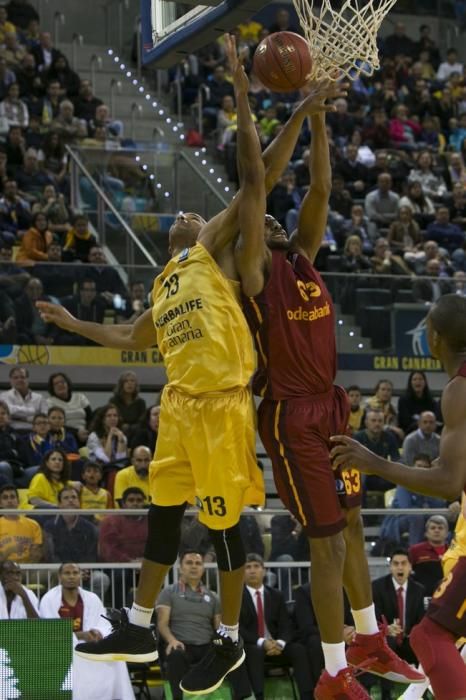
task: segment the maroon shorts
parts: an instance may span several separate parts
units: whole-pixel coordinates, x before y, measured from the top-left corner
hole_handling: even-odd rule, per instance
[[[457,562],[446,578],[445,577],[434,593],[428,608],[426,615],[440,626],[447,630],[457,639],[461,637],[466,637],[466,555],[459,558]]]
[[[263,400],[258,410],[258,424],[260,437],[271,460],[277,492],[287,509],[295,516],[310,537],[325,537],[335,534],[344,529],[346,522],[343,508],[349,509],[361,505],[361,481],[359,473],[356,469],[343,472],[332,470],[329,437],[336,434],[346,434],[350,409],[346,393],[341,387],[335,386],[327,394],[310,397],[296,398],[281,401]]]

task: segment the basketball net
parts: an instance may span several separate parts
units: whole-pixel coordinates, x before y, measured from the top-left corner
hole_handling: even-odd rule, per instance
[[[321,0],[321,8],[314,8],[314,0],[292,0],[309,45],[313,63],[311,78],[336,80],[336,73],[340,78],[343,74],[353,80],[361,73],[370,77],[380,66],[377,43],[378,31],[385,17],[398,0],[343,0],[342,7],[338,10],[331,7],[332,0]]]

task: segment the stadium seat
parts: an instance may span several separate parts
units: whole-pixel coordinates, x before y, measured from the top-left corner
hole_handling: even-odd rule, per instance
[[[383,307],[391,306],[392,301],[392,296],[390,291],[385,289],[365,288],[357,288],[355,293],[356,307],[356,321],[359,326],[361,326],[368,306],[373,306],[375,305]]]

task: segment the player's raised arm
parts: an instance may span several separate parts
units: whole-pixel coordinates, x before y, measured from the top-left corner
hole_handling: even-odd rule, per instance
[[[439,496],[449,500],[457,499],[466,482],[466,383],[463,379],[457,378],[452,380],[444,391],[442,402],[442,412],[444,423],[440,445],[440,455],[431,468],[418,468],[384,460],[365,448],[357,442],[345,436],[336,436],[330,439],[336,444],[331,453],[334,467],[356,468],[365,473],[375,474],[415,492],[431,496]]]
[[[236,46],[234,37],[228,37],[226,44],[230,65],[234,64],[234,83],[237,108],[237,154],[238,170],[242,195],[241,202],[238,212],[238,224],[240,233],[235,250],[235,263],[240,276],[243,290],[249,296],[254,296],[262,290],[264,283],[264,264],[267,251],[264,238],[264,231],[266,207],[265,178],[265,170],[261,154],[261,146],[250,108],[248,97],[249,82],[243,67],[236,57]]]
[[[310,176],[310,187],[304,198],[300,208],[297,231],[293,233],[291,239],[293,246],[297,248],[313,262],[319,250],[326,229],[328,216],[328,203],[331,191],[331,169],[328,136],[326,128],[325,113],[314,115],[310,118],[311,136],[311,143],[309,164]]]
[[[326,100],[344,96],[346,92],[338,83],[326,81],[320,82],[316,81],[310,84],[308,96],[300,103],[279,133],[263,153],[263,158],[266,171],[266,191],[268,195],[280,178],[285,169],[289,166],[289,163],[302,129],[304,118],[336,110],[333,105],[325,104]]]
[[[43,320],[48,323],[53,323],[66,331],[80,335],[108,348],[141,350],[146,349],[156,344],[156,339],[151,309],[147,309],[133,324],[107,325],[82,321],[76,318],[60,305],[42,301],[37,301],[36,305]]]

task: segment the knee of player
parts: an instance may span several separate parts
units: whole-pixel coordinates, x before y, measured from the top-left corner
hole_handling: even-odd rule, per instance
[[[346,552],[346,546],[344,537],[342,532],[326,537],[309,539],[311,554],[311,559],[312,565],[318,565],[318,569],[323,573],[326,569],[332,569],[336,566],[339,567],[344,560]]]
[[[345,515],[346,519],[348,533],[351,533],[351,536],[362,535],[363,531],[363,523],[361,515],[360,508],[354,508],[347,511]]]

